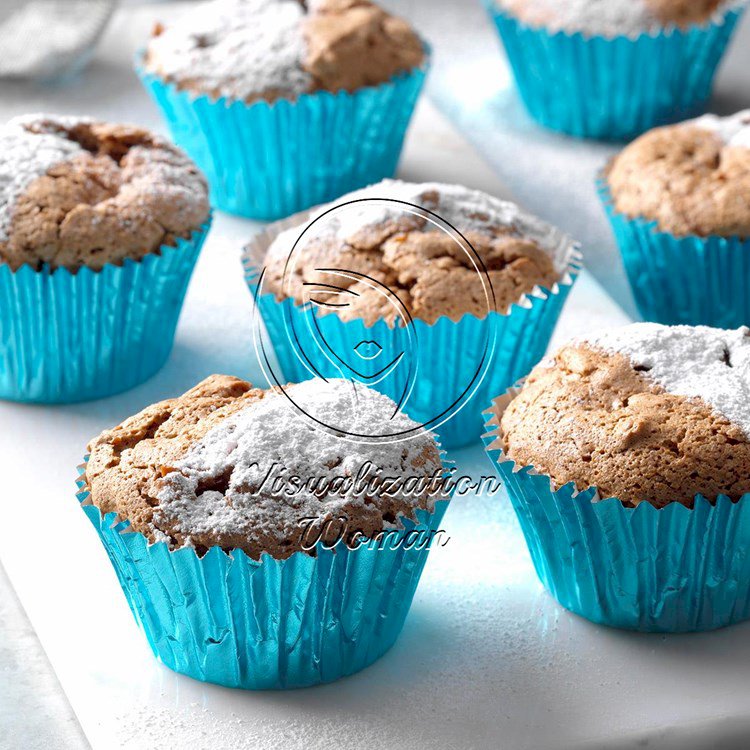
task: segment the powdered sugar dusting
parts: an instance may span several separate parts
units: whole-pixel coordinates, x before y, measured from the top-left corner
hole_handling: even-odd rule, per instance
[[[610,329],[585,339],[587,343],[608,351],[618,352],[627,356],[635,366],[649,368],[646,374],[670,393],[690,398],[700,398],[717,412],[739,427],[750,438],[750,328],[745,327],[735,330],[716,329],[703,326],[668,326],[652,323],[637,323],[632,325]]]
[[[214,0],[191,11],[150,41],[148,48],[148,68],[162,77],[180,82],[190,82],[203,91],[210,91],[216,95],[247,99],[268,94],[291,96],[310,90],[313,78],[301,67],[307,48],[300,25],[306,13],[299,0]]]
[[[156,521],[166,520],[186,536],[198,534],[229,534],[242,530],[283,539],[299,533],[299,518],[337,517],[344,506],[364,505],[366,497],[352,490],[321,497],[307,487],[288,499],[259,489],[268,485],[269,472],[275,476],[295,475],[303,480],[358,475],[365,464],[370,462],[386,476],[399,476],[408,473],[429,476],[442,469],[433,436],[426,431],[417,431],[412,438],[398,442],[345,440],[315,427],[300,415],[284,395],[271,394],[223,421],[196,443],[165,478]],[[417,428],[417,424],[402,413],[395,413],[394,401],[371,389],[345,380],[313,380],[286,388],[286,392],[314,418],[325,424],[344,425],[350,434],[381,435],[385,424],[389,435]],[[200,488],[211,486],[217,477],[224,477],[228,483],[226,492]],[[409,497],[409,503],[416,505],[425,498]]]
[[[435,213],[442,219],[462,231],[490,231],[493,226],[510,226],[518,219],[520,212],[515,204],[497,199],[485,193],[456,185],[436,183],[413,183],[387,179],[379,183],[353,192],[334,202],[323,209],[353,201],[383,198],[423,207]],[[327,231],[336,233],[339,238],[345,239],[363,226],[401,217],[408,209],[408,205],[401,209],[388,202],[353,205],[345,210],[338,211],[327,225]],[[429,223],[427,229],[437,228]]]
[[[84,151],[79,144],[56,134],[37,134],[29,131],[23,124],[38,118],[28,116],[12,120],[0,129],[0,241],[7,241],[14,208],[18,199],[32,182],[46,173],[51,168]]]
[[[653,27],[659,22],[649,11],[644,0],[567,0],[563,3],[558,0],[522,0],[522,4],[515,0],[498,0],[500,5],[512,11],[521,9],[532,18],[542,20],[545,27],[553,31],[562,30],[604,35],[635,34]]]
[[[714,133],[728,146],[750,148],[750,108],[730,116],[722,117],[712,114],[708,114],[693,120],[688,121],[684,124],[706,130]]]
[[[535,242],[543,249],[549,251],[556,269],[561,272],[567,263],[567,246],[562,253],[557,230],[534,216],[523,211],[515,204],[463,186],[439,183],[415,183],[386,179],[374,185],[349,193],[313,212],[308,222],[280,233],[268,249],[268,257],[273,258],[287,258],[303,227],[321,217],[311,230],[311,236],[318,238],[336,237],[343,243],[361,229],[410,216],[415,213],[408,204],[425,208],[462,233],[477,232],[492,234],[498,229],[510,228],[513,232]],[[442,224],[428,218],[425,231],[443,231]],[[326,213],[336,206],[342,206],[335,211]],[[401,201],[401,206],[392,201]]]
[[[535,26],[542,26],[551,31],[579,32],[607,37],[626,36],[630,37],[664,28],[665,24],[650,10],[648,0],[496,0],[500,8],[505,8]],[[716,12],[713,20],[719,21],[732,2],[722,2]]]

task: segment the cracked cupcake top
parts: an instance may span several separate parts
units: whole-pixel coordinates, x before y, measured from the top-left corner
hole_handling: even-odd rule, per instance
[[[310,421],[303,419],[281,392],[257,389],[234,377],[214,375],[178,398],[156,403],[91,441],[84,477],[90,500],[104,514],[115,512],[151,541],[165,541],[172,547],[192,546],[200,551],[217,545],[227,549],[241,549],[256,560],[265,552],[280,560],[301,549],[306,529],[300,525],[306,518],[330,540],[329,534],[340,533],[343,518],[347,535],[359,532],[370,538],[384,529],[399,528],[404,517],[413,518],[416,508],[433,509],[438,489],[412,492],[384,481],[392,477],[413,476],[427,480],[443,473],[438,446],[430,433],[418,430],[411,439],[399,442],[345,440],[313,427]],[[352,432],[375,434],[384,423],[392,424],[394,432],[416,428],[416,424],[400,412],[394,416],[394,402],[373,390],[344,380],[316,381],[286,387],[322,422],[334,417],[352,426]],[[382,472],[373,484],[347,485],[344,478],[376,477],[375,468]]]
[[[497,4],[531,26],[542,26],[552,31],[583,32],[587,34],[609,36],[632,35],[665,27],[675,26],[682,27],[706,22],[726,3],[721,0],[564,0],[495,0]]]
[[[353,90],[385,82],[397,74],[418,67],[424,59],[423,44],[406,22],[389,14],[367,0],[215,0],[188,13],[174,24],[157,27],[146,51],[145,65],[150,72],[195,94],[241,99],[248,103],[258,100],[272,101],[278,98],[293,98],[305,92]]]
[[[658,229],[679,236],[691,235],[750,236],[750,203],[747,198],[750,193],[750,109],[728,117],[706,116],[675,125],[654,129],[638,138],[613,159],[607,171],[607,180],[615,210],[632,218],[643,218],[657,222]]]
[[[519,467],[531,465],[540,473],[549,475],[557,487],[572,481],[580,491],[595,485],[603,498],[616,497],[632,506],[646,500],[658,508],[674,501],[690,506],[696,493],[713,500],[721,493],[736,499],[750,490],[750,329],[727,330],[641,323],[610,330],[569,343],[535,368],[513,400],[497,399],[496,408],[500,424],[499,446]]]
[[[137,259],[196,231],[209,215],[206,181],[196,167],[183,153],[165,141],[137,127],[103,123],[79,118],[38,115],[14,119],[0,129],[0,260],[15,269],[26,264],[38,269],[42,264],[74,270],[84,265],[98,270],[108,263],[120,263],[126,258]]]
[[[265,260],[264,285],[280,299],[290,297],[300,304],[311,302],[323,313],[335,313],[344,320],[363,319],[368,326],[382,318],[393,325],[403,317],[416,317],[431,324],[444,315],[456,321],[466,313],[483,318],[490,309],[504,312],[537,286],[551,289],[564,273],[572,243],[551,227],[509,203],[460,186],[431,183],[418,184],[389,180],[347,195],[316,212],[309,223],[282,232],[269,247]],[[435,213],[439,220],[419,208]],[[329,213],[330,208],[347,204]]]

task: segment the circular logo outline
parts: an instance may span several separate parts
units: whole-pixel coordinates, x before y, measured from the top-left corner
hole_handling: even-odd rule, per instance
[[[496,297],[487,267],[474,247],[460,230],[434,211],[408,201],[392,198],[367,197],[336,203],[307,221],[292,246],[285,261],[283,278],[287,277],[290,260],[304,237],[317,223],[333,212],[361,203],[376,203],[397,204],[409,213],[426,219],[450,235],[466,253],[480,278],[487,306],[487,316],[491,321],[479,363],[468,384],[454,401],[437,415],[409,429],[385,435],[375,435],[350,432],[323,422],[308,412],[290,396],[271,364],[258,324],[262,317],[258,301],[263,292],[263,283],[266,271],[264,266],[255,282],[254,305],[254,340],[257,358],[268,384],[277,387],[295,409],[315,426],[344,438],[377,442],[396,442],[408,439],[422,430],[435,430],[455,415],[473,397],[486,374],[497,344],[495,332],[496,322],[492,317],[496,310]],[[288,305],[292,305],[301,310],[309,309],[313,306],[308,301],[299,306],[290,295],[283,300],[284,307],[283,314],[286,333],[295,354],[307,371],[326,382],[331,379],[321,374],[307,356],[296,335],[296,330],[293,323],[294,341],[289,336],[291,314]],[[408,324],[399,330],[410,330],[414,322],[412,315],[396,294],[375,279],[356,272],[322,268],[315,271],[339,274],[355,274],[368,281],[381,286],[398,300],[408,318]],[[399,412],[402,404],[408,401],[408,396],[397,403],[393,416]],[[356,380],[348,378],[356,394]],[[409,389],[409,396],[416,382],[415,378]],[[417,333],[411,329],[411,335],[418,339]],[[317,325],[317,315],[313,317]]]

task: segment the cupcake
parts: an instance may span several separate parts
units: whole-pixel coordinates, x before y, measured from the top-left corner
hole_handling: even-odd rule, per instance
[[[175,141],[187,150],[208,176],[213,206],[255,219],[278,219],[394,174],[405,133],[428,66],[426,45],[406,23],[365,0],[218,0],[193,10],[175,23],[157,26],[139,62],[139,75],[165,116]]]
[[[210,221],[206,182],[194,164],[180,151],[151,133],[134,126],[104,123],[80,118],[39,115],[14,119],[0,129],[0,398],[53,403],[99,398],[131,388],[156,373],[168,356],[187,285]]]
[[[709,630],[750,618],[750,568],[746,555],[750,534],[750,331],[640,323],[604,331],[569,343],[535,367],[522,386],[495,400],[491,411],[490,434],[484,439],[505,483],[541,580],[563,606],[597,623],[637,630],[668,632]]]
[[[214,375],[180,397],[154,404],[93,440],[79,482],[79,500],[105,546],[136,619],[158,659],[172,669],[203,681],[251,689],[293,688],[331,681],[366,667],[388,650],[399,634],[447,502],[440,496],[444,471],[436,440],[401,413],[394,414],[394,402],[372,390],[343,381],[312,381],[266,392],[236,378]],[[331,421],[347,425],[347,435],[335,431]],[[393,481],[413,476],[411,487]],[[395,439],[402,432],[411,432],[408,440]]]
[[[306,220],[299,216],[271,226],[245,249],[246,275],[281,368],[278,373],[260,339],[260,356],[271,382],[300,381],[312,376],[347,378],[363,382],[390,396],[418,423],[437,430],[443,447],[454,448],[478,440],[482,431],[481,406],[531,369],[544,352],[564,302],[576,276],[580,255],[570,238],[510,203],[461,186],[387,181],[344,196],[339,202],[319,209]]]
[[[484,0],[499,32],[521,96],[531,115],[546,127],[580,137],[612,139],[629,139],[657,125],[673,122],[703,112],[711,93],[714,75],[745,5],[744,0],[701,0],[692,3],[681,0],[577,0],[563,3],[556,0]]]
[[[746,197],[750,188],[750,109],[727,118],[710,115],[648,132],[616,155],[600,179],[600,193],[618,244],[638,308],[644,318],[668,324],[704,324],[723,327],[736,327],[750,323],[750,300],[746,291],[750,286],[750,205]]]

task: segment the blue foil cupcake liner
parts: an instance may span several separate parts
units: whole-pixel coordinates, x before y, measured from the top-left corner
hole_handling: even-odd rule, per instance
[[[537,573],[543,584],[562,606],[595,623],[645,632],[682,632],[705,631],[727,626],[750,618],[750,494],[734,502],[722,495],[713,504],[698,494],[691,509],[676,501],[658,510],[646,501],[631,509],[615,498],[600,500],[596,487],[577,493],[572,483],[555,490],[549,476],[537,473],[530,465],[520,468],[495,445],[500,432],[498,418],[517,391],[510,391],[495,401],[484,442],[506,488],[522,529]]]
[[[731,329],[750,324],[750,239],[737,237],[693,236],[678,237],[657,229],[657,222],[638,218],[632,219],[616,211],[606,179],[603,175],[598,181],[599,194],[617,242],[636,304],[644,320],[673,325],[679,324],[702,325]]]
[[[483,0],[501,38],[521,97],[531,116],[548,128],[580,137],[625,140],[656,126],[685,119],[703,112],[710,97],[715,73],[744,8],[744,2],[726,10],[707,23],[683,29],[671,28],[659,33],[646,33],[633,37],[625,36],[607,37],[560,31],[552,33],[542,28],[528,26],[499,7],[495,0]]]
[[[8,265],[0,265],[0,398],[22,402],[65,403],[96,399],[127,390],[146,380],[161,368],[171,352],[176,326],[189,280],[210,224],[210,220],[186,240],[180,239],[175,246],[164,246],[138,260],[126,259],[121,266],[107,264],[100,271],[84,267],[72,272],[64,268],[36,270],[26,264],[14,272]]]
[[[505,315],[493,311],[483,319],[467,314],[457,322],[443,316],[432,325],[417,319],[407,328],[389,326],[383,319],[368,327],[362,320],[342,321],[336,314],[314,315],[315,336],[307,335],[312,317],[311,307],[298,305],[291,299],[277,300],[274,294],[262,292],[262,268],[266,250],[280,232],[303,223],[307,213],[270,225],[246,246],[243,256],[245,276],[286,382],[300,382],[315,377],[349,378],[364,382],[400,404],[408,393],[403,409],[415,421],[436,433],[444,449],[454,449],[478,441],[483,431],[482,410],[495,393],[501,392],[528,373],[543,356],[565,302],[581,268],[582,256],[568,236],[551,228],[558,258],[565,267],[552,291],[538,287],[513,305]],[[342,360],[339,354],[355,352],[362,343],[375,341],[382,350],[375,360],[356,358],[356,368]],[[417,354],[407,366],[398,366],[388,377],[377,378],[383,362],[394,362],[407,351]],[[259,360],[271,384],[283,384],[270,367],[262,340],[257,336]]]
[[[147,72],[138,64],[137,71],[144,85],[163,113],[174,141],[186,151],[208,177],[212,205],[222,210],[255,219],[274,220],[327,201],[395,174],[406,131],[429,66],[429,56],[421,66],[377,86],[362,88],[354,92],[318,92],[300,95],[297,99],[248,104],[227,98],[211,99],[205,95],[196,97]]]
[[[404,533],[420,534],[418,542],[410,546],[390,544],[363,546],[353,550],[339,544],[334,550],[317,546],[315,558],[300,551],[281,561],[265,555],[257,562],[241,551],[226,552],[215,546],[200,558],[191,547],[170,551],[166,543],[150,543],[142,534],[131,531],[113,512],[103,517],[84,489],[76,495],[106,549],[133,614],[158,660],[173,670],[202,681],[246,689],[291,689],[329,682],[357,672],[380,658],[395,642],[403,626],[429,552],[429,531],[437,531],[449,502],[437,501],[433,513],[417,510],[418,524],[404,518]]]

